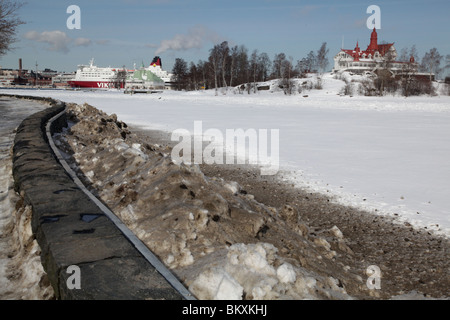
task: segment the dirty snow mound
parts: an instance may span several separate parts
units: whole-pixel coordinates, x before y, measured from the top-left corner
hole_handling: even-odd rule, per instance
[[[57,144],[72,162],[72,166],[92,191],[108,205],[111,209],[185,284],[199,299],[334,299],[351,298],[347,292],[349,288],[356,294],[361,294],[365,284],[358,272],[335,262],[336,254],[351,254],[351,249],[346,246],[344,237],[335,229],[320,235],[310,233],[308,228],[301,220],[300,213],[287,205],[281,211],[259,203],[236,183],[217,178],[207,178],[196,165],[175,164],[170,157],[170,150],[143,140],[129,130],[126,124],[87,104],[82,105],[70,104],[67,111],[69,126],[61,135],[57,135]]]

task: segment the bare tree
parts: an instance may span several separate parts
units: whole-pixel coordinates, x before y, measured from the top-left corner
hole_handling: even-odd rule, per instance
[[[214,74],[215,95],[217,96],[218,94],[218,77],[220,64],[220,60],[221,54],[220,45],[215,45],[210,51],[209,61],[211,65],[211,68]]]
[[[233,79],[235,71],[235,66],[238,55],[238,46],[235,46],[231,48],[230,61],[230,79],[229,84],[230,82],[230,87],[232,87]]]
[[[192,62],[190,62],[189,67],[188,77],[188,81],[189,89],[194,90],[198,90],[198,70],[196,65]]]
[[[249,62],[253,79],[253,85],[254,93],[258,92],[257,91],[256,80],[257,82],[257,75],[259,71],[259,58],[257,49],[255,49],[252,53]]]
[[[282,72],[282,83],[284,91],[285,94],[290,95],[292,94],[294,85],[292,78],[294,69],[293,66],[293,57],[291,56],[290,55],[288,59],[283,61]]]
[[[414,61],[418,61],[419,59],[418,53],[416,47],[416,45],[413,45],[410,50],[409,57],[410,58],[414,58]]]
[[[175,82],[177,86],[177,89],[180,90],[185,89],[185,87],[186,83],[185,83],[188,70],[186,61],[185,60],[180,58],[176,58],[175,63],[172,70],[173,75],[171,80]]]
[[[296,68],[300,76],[300,77],[304,77],[304,76],[308,70],[308,65],[307,60],[306,58],[302,58],[302,59],[297,61],[297,63]]]
[[[226,90],[228,90],[226,79],[226,66],[229,59],[229,51],[230,51],[227,40],[221,43],[220,48],[221,71],[222,73],[222,82],[223,80],[222,86],[226,87]]]
[[[403,48],[400,50],[399,61],[400,61],[404,62],[408,60],[409,60],[408,53],[408,48]]]
[[[197,64],[197,69],[199,73],[200,75],[201,73],[202,83],[202,88],[205,89],[206,89],[207,85],[207,73],[208,67],[206,66],[207,62],[200,60],[199,60]]]
[[[404,48],[400,51],[400,55],[399,60],[402,62],[401,67],[400,81],[402,92],[402,94],[406,97],[410,96],[415,82],[417,82],[416,76],[414,76],[417,72],[417,63],[415,62],[418,58],[417,50],[414,44],[410,49]]]
[[[247,83],[249,83],[249,67],[248,54],[248,50],[244,45],[240,45],[238,49],[238,53],[236,63],[236,69],[235,73],[237,77],[237,82],[241,85]]]
[[[310,51],[307,56],[305,60],[305,63],[307,72],[312,72],[316,71],[317,65],[317,58],[313,51]]]
[[[272,73],[274,78],[277,79],[277,78],[280,79],[283,77],[283,67],[286,60],[286,55],[283,53],[278,53],[280,54],[276,54],[273,61],[273,71]]]
[[[325,42],[323,42],[319,50],[318,51],[316,56],[318,69],[319,69],[319,73],[323,73],[328,66],[329,62],[327,57],[329,50],[327,47],[327,43]]]
[[[406,59],[402,65],[401,78],[401,80],[402,92],[405,97],[407,97],[411,94],[411,90],[413,82],[416,81],[414,75],[416,74],[417,70],[413,61],[412,59],[411,59],[412,55],[407,63]]]
[[[426,53],[422,59],[421,65],[421,69],[425,72],[429,72],[430,76],[430,81],[432,81],[432,78],[433,72],[437,78],[437,76],[441,70],[440,68],[440,64],[443,57],[440,55],[436,48],[432,48],[429,52]]]
[[[17,17],[17,11],[21,8],[23,4],[15,1],[5,0],[0,0],[0,56],[5,54],[12,49],[11,45],[18,40],[15,38],[17,30],[17,27],[25,23],[21,19]]]
[[[264,52],[259,55],[259,61],[261,77],[260,80],[262,81],[266,81],[267,79],[269,70],[271,66],[271,62],[269,57],[267,53]]]
[[[396,90],[396,86],[397,82],[395,81],[395,77],[393,76],[392,67],[395,60],[395,55],[392,50],[388,50],[383,57],[381,64],[380,62],[380,67],[377,71],[377,77],[375,81],[375,84],[379,92],[379,95],[383,95],[387,91],[393,92]]]

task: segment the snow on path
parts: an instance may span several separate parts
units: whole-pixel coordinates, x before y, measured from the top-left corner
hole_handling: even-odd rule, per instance
[[[291,96],[280,93],[261,92],[255,95],[227,93],[215,97],[213,91],[184,93],[166,91],[161,94],[131,96],[115,91],[99,91],[95,92],[69,91],[0,90],[0,92],[31,95],[48,96],[67,102],[88,103],[110,114],[116,113],[119,119],[126,123],[169,132],[181,127],[193,132],[194,121],[203,121],[203,129],[216,128],[225,133],[225,129],[280,129],[280,161],[282,178],[297,185],[334,196],[336,201],[382,214],[396,215],[400,222],[407,221],[415,226],[424,227],[439,234],[450,235],[450,121],[450,96],[429,97],[425,96],[408,98],[388,96],[382,97],[341,97],[337,95],[344,82],[327,77],[322,90],[313,90]]]
[[[42,110],[46,107],[38,102],[16,100],[0,97],[0,299],[23,299],[27,300],[46,299],[52,296],[53,289],[41,283],[41,278],[44,273],[39,254],[40,249],[32,234],[29,217],[31,213],[30,208],[20,209],[14,208],[19,199],[13,188],[12,165],[10,150],[13,144],[15,135],[13,131],[25,118],[34,113]]]

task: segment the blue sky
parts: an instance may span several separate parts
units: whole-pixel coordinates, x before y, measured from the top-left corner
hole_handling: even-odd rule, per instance
[[[170,71],[176,58],[184,58],[187,62],[207,59],[209,49],[216,43],[226,40],[232,45],[245,45],[251,51],[267,52],[271,58],[277,53],[283,52],[296,61],[306,56],[309,51],[317,49],[326,41],[330,50],[329,56],[331,68],[332,57],[340,50],[343,39],[345,48],[354,48],[357,40],[363,49],[368,45],[371,32],[365,24],[370,15],[366,11],[369,5],[378,5],[381,10],[381,28],[378,32],[379,41],[395,42],[397,50],[416,45],[420,58],[431,48],[436,47],[442,56],[450,53],[450,38],[448,14],[450,10],[450,1],[446,0],[342,1],[258,0],[97,0],[29,0],[20,10],[18,15],[27,23],[19,28],[18,41],[15,45],[15,50],[0,58],[0,65],[5,68],[18,68],[18,58],[23,58],[24,69],[35,69],[36,61],[40,69],[49,68],[60,71],[75,71],[78,64],[87,64],[92,57],[98,66],[133,67],[133,63],[149,63],[156,54],[162,57],[163,68]],[[78,5],[81,10],[81,30],[68,30],[66,23],[70,15],[66,11],[70,5]]]

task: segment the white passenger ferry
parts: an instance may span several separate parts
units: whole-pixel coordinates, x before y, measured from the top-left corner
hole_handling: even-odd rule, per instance
[[[127,71],[123,69],[107,67],[98,67],[94,65],[94,59],[92,59],[89,65],[79,65],[77,71],[73,80],[68,81],[69,85],[74,88],[92,88],[103,89],[120,88],[124,88]]]

